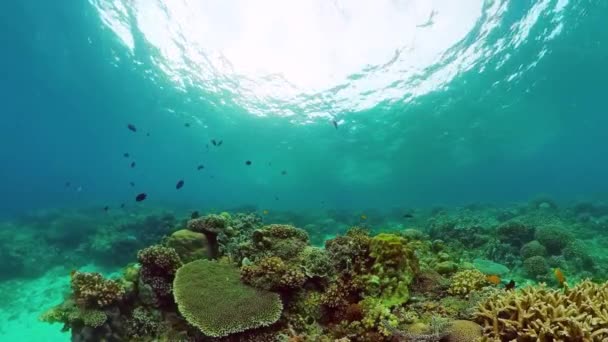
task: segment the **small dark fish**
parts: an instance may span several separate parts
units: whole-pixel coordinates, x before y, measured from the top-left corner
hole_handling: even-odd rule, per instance
[[[223,142],[223,140],[219,140],[217,143],[217,146],[221,146]]]
[[[134,168],[136,165],[135,161],[134,163],[133,161],[130,165],[131,168]]]
[[[197,211],[193,211],[191,214],[191,219],[195,219],[199,217],[200,217],[199,212]]]
[[[146,133],[146,136],[149,137],[150,135],[150,133]]]
[[[134,126],[136,125],[130,124],[129,125],[128,123],[127,128],[133,132],[136,132],[137,130],[138,129]]]
[[[69,181],[65,183],[65,187],[70,187],[71,185],[71,181],[70,183]]]
[[[211,142],[214,146],[217,146],[217,141],[214,139],[212,139]]]
[[[245,163],[247,166],[248,164],[248,166],[252,164],[253,163],[249,160],[248,159]]]
[[[403,215],[403,218],[410,219],[414,217],[413,215],[408,213],[408,214]]]
[[[130,154],[129,153],[125,153],[122,155],[126,158],[129,158],[130,156]]]
[[[109,208],[109,206],[106,206],[102,209],[106,212],[108,212]]]
[[[512,280],[507,284],[505,286],[505,290],[508,291],[514,290],[516,286],[516,284],[514,280]]]
[[[144,201],[147,197],[147,194],[145,193],[141,193],[137,195],[135,199],[138,202]]]
[[[209,144],[206,144],[205,146],[208,151],[209,148]]]
[[[197,170],[199,171],[203,169],[204,169],[204,165],[200,164],[202,165],[198,165]]]
[[[338,122],[336,120],[332,120],[332,124],[334,125],[335,129],[338,129]]]
[[[179,180],[176,185],[176,189],[181,189],[183,187],[184,183],[184,181],[183,180]]]
[[[131,182],[128,183],[133,187],[135,186],[135,183],[131,181]]]
[[[272,166],[272,163],[270,162],[267,163],[268,166]]]
[[[287,175],[287,171],[286,170],[282,170],[284,171],[281,171],[281,175]]]
[[[277,196],[275,196],[275,200],[277,200],[278,202],[279,198],[278,196]]]
[[[121,209],[125,208],[125,204],[123,202],[120,206]]]
[[[190,127],[190,123],[185,123],[184,126],[186,127]]]

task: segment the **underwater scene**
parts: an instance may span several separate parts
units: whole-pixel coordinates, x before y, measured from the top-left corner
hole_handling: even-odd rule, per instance
[[[608,0],[73,0],[53,1],[3,1],[0,13],[0,194],[0,341],[333,342],[608,341]]]

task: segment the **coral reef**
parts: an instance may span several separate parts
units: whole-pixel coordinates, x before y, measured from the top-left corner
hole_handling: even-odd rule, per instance
[[[166,246],[175,250],[181,260],[186,263],[199,259],[210,258],[212,257],[209,244],[206,237],[203,233],[194,232],[186,229],[182,229],[171,234],[165,241]]]
[[[527,287],[517,291],[513,291],[494,295],[479,305],[475,320],[484,327],[485,336],[501,341],[557,341],[561,340],[576,341],[602,341],[608,338],[608,320],[606,314],[608,310],[608,283],[599,285],[589,281],[585,281],[572,288],[568,288],[563,291],[550,289],[543,285],[536,287]]]
[[[543,257],[545,256],[547,251],[545,247],[539,242],[537,240],[533,240],[533,241],[528,242],[523,245],[520,250],[520,254],[523,259],[526,259],[532,257],[538,256]]]
[[[166,247],[159,245],[153,245],[138,252],[137,257],[141,267],[139,282],[140,294],[145,295],[145,290],[148,290],[146,303],[155,306],[167,305],[171,304],[172,282],[175,274],[177,270],[182,264],[180,257],[173,248]]]
[[[524,260],[523,266],[526,272],[529,276],[534,278],[545,275],[549,271],[548,265],[544,257],[540,256],[534,256]]]
[[[111,305],[121,300],[125,290],[116,281],[104,279],[102,275],[98,273],[88,273],[76,271],[71,272],[71,286],[76,303],[80,306],[86,308],[103,308]]]
[[[278,291],[284,289],[293,289],[298,288],[303,285],[306,279],[306,275],[299,269],[290,267],[279,258],[274,256],[264,258],[251,265],[244,265],[241,269],[241,279],[246,283],[261,289]]]
[[[225,336],[250,329],[269,325],[276,322],[280,317],[283,306],[278,295],[253,288],[241,283],[238,269],[232,265],[198,259],[179,268],[174,281],[174,296],[180,312],[190,324],[200,329],[205,335],[215,337]]]
[[[466,270],[460,271],[453,275],[451,279],[451,283],[447,293],[464,297],[468,297],[472,292],[481,290],[485,286],[489,285],[485,274],[478,270],[474,269],[472,270]]]
[[[536,230],[535,239],[544,246],[546,247],[548,253],[554,255],[558,255],[569,243],[573,241],[573,237],[572,234],[562,227],[557,225],[549,225],[540,227]]]

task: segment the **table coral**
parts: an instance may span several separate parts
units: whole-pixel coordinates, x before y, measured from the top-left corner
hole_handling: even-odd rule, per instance
[[[250,329],[267,326],[276,322],[279,318],[283,308],[281,300],[277,294],[257,289],[241,283],[238,268],[231,265],[205,260],[197,260],[181,267],[177,272],[174,282],[174,296],[180,312],[189,323],[198,328],[207,336],[216,337],[225,336]]]

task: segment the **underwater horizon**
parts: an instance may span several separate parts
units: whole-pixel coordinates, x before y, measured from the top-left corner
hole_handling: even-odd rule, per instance
[[[0,12],[1,75],[0,214],[0,288],[11,294],[0,300],[0,341],[26,339],[50,341],[410,341],[455,341],[454,322],[484,333],[462,341],[602,341],[608,328],[597,308],[570,301],[564,316],[582,321],[566,328],[555,316],[544,328],[524,323],[516,331],[492,326],[488,308],[504,307],[503,317],[513,317],[508,308],[526,295],[541,303],[548,297],[580,293],[592,299],[608,297],[608,186],[608,105],[604,98],[608,76],[608,2],[597,0],[476,0],[286,1],[98,0],[51,2],[26,0],[4,3]],[[180,279],[197,282],[196,274],[225,274],[231,284],[198,284],[198,289],[219,290],[231,286],[269,300],[247,316],[218,310],[211,323],[192,314],[188,289],[174,291]],[[210,326],[239,316],[234,327],[215,330]],[[479,282],[460,286],[461,281],[477,277]],[[142,299],[145,286],[153,300]],[[252,318],[268,309],[272,315]]]

